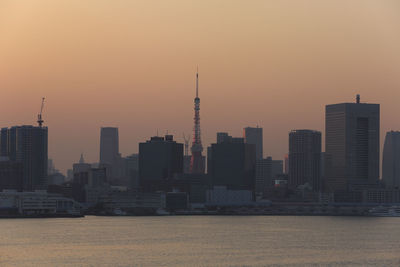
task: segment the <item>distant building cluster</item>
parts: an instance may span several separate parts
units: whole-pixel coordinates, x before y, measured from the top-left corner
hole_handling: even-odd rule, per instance
[[[118,127],[104,127],[100,128],[100,154],[98,163],[86,163],[83,154],[65,177],[55,169],[53,162],[48,157],[48,127],[20,126],[0,129],[0,189],[4,192],[33,192],[42,190],[67,198],[59,200],[80,204],[91,212],[103,212],[145,214],[163,208],[169,210],[184,210],[196,207],[222,207],[277,202],[314,203],[400,203],[400,132],[391,131],[386,134],[383,152],[382,175],[380,179],[380,104],[361,103],[358,95],[356,102],[327,105],[325,111],[325,151],[322,153],[322,133],[316,130],[296,129],[288,133],[288,153],[282,161],[263,156],[263,127],[244,127],[242,137],[233,137],[223,131],[216,134],[216,142],[207,147],[207,156],[202,154],[203,148],[200,136],[200,100],[197,86],[195,102],[194,137],[190,156],[188,140],[183,144],[176,141],[172,135],[154,136],[140,143],[138,153],[122,157],[119,151]],[[15,193],[6,193],[12,198],[33,197],[32,194],[19,195]],[[58,202],[53,200],[52,208],[56,207]]]

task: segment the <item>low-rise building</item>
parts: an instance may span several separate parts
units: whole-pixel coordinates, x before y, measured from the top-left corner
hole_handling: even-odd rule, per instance
[[[230,190],[225,186],[214,186],[213,188],[206,191],[206,203],[208,204],[223,205],[244,205],[248,204],[253,201],[253,195],[252,191],[248,190]]]
[[[0,214],[4,216],[10,215],[33,216],[55,216],[59,215],[74,216],[81,216],[81,205],[77,202],[69,198],[64,197],[58,194],[50,194],[43,190],[38,190],[31,192],[18,192],[14,190],[5,190],[0,193]]]

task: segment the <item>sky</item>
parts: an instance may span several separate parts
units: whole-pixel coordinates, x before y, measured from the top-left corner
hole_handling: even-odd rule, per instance
[[[264,132],[264,155],[282,160],[288,149],[288,133],[293,129],[312,129],[324,132],[324,106],[330,104],[355,101],[355,95],[360,93],[362,102],[381,103],[381,146],[387,130],[400,130],[400,2],[396,0],[275,0],[253,1],[222,0],[182,1],[86,0],[0,0],[0,127],[35,124],[42,97],[46,97],[43,117],[49,129],[49,156],[63,173],[83,154],[87,162],[98,162],[99,156],[100,126],[119,127],[120,151],[123,156],[138,152],[138,144],[157,134],[173,133],[178,141],[183,142],[182,133],[193,136],[193,99],[195,95],[195,71],[199,67],[202,141],[204,148],[216,140],[216,132],[226,131],[235,136],[242,136],[243,127],[260,125]]]

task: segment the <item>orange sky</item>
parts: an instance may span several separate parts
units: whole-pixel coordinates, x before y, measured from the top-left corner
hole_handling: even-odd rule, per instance
[[[361,101],[381,103],[381,128],[382,142],[387,129],[400,130],[400,2],[396,0],[359,0],[215,1],[56,0],[1,0],[0,5],[0,127],[35,123],[42,95],[46,97],[44,119],[49,128],[49,156],[54,159],[56,166],[64,171],[84,153],[88,162],[98,161],[100,126],[118,126],[120,133],[120,151],[124,155],[137,152],[138,142],[146,140],[149,136],[168,131],[182,141],[182,131],[191,135],[192,127],[195,68],[199,64],[202,138],[205,146],[215,141],[216,131],[227,131],[236,136],[242,135],[242,127],[261,125],[264,129],[264,154],[282,159],[288,148],[288,131],[298,128],[324,130],[324,106],[328,104],[353,101],[356,93],[361,93]]]

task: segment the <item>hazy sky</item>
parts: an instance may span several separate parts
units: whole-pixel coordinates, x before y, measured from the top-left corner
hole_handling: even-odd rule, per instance
[[[99,161],[99,135],[101,126],[119,126],[120,150],[123,156],[137,152],[138,143],[157,133],[172,133],[181,142],[183,132],[192,134],[195,68],[199,65],[202,139],[205,147],[215,140],[216,131],[227,131],[236,137],[242,135],[242,127],[259,125],[264,128],[264,155],[282,159],[288,148],[288,132],[292,129],[306,128],[324,131],[324,105],[329,104],[354,101],[355,93],[361,93],[361,101],[381,104],[381,140],[388,129],[400,130],[400,0],[362,0],[214,1],[60,0],[0,0],[0,127],[35,123],[42,95],[46,97],[44,120],[49,129],[49,156],[54,159],[56,166],[64,171],[79,159],[81,152],[89,162]]]

